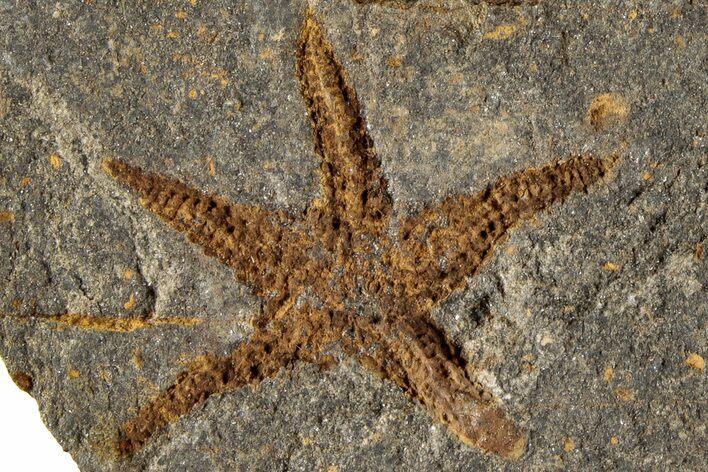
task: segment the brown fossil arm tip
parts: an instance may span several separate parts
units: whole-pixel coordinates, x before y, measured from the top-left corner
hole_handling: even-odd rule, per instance
[[[490,257],[512,228],[522,221],[526,220],[555,203],[563,201],[574,192],[584,192],[605,177],[617,161],[616,155],[605,158],[585,157],[573,157],[561,162],[547,165],[539,168],[531,168],[500,179],[492,186],[476,194],[450,197],[437,206],[423,211],[420,215],[403,221],[399,234],[400,248],[390,253],[391,262],[405,282],[399,286],[397,295],[422,297],[432,304],[444,299],[453,291],[463,286],[466,278],[473,275]]]
[[[179,375],[175,384],[170,387],[158,397],[143,407],[136,416],[125,423],[121,432],[121,439],[118,445],[118,452],[124,456],[131,455],[143,446],[153,434],[187,413],[195,406],[201,403],[211,395],[222,392],[226,389],[225,374],[232,369],[230,357],[221,358],[209,355],[201,358],[194,362],[183,372]]]
[[[464,443],[509,459],[519,459],[526,450],[526,436],[495,402],[492,397],[482,386],[471,381],[463,368],[464,361],[446,339],[443,333],[422,314],[407,314],[387,317],[375,323],[365,320],[357,320],[357,331],[366,354],[358,356],[362,365],[380,376],[396,382],[412,397],[420,401],[434,420],[444,424]]]
[[[176,382],[158,397],[142,407],[136,416],[125,423],[121,433],[122,438],[118,446],[119,454],[126,456],[132,454],[144,446],[153,435],[169,424],[190,413],[192,409],[213,395],[240,388],[248,384],[255,385],[268,377],[274,377],[281,368],[286,366],[295,359],[296,352],[277,346],[270,346],[268,340],[257,338],[239,346],[231,355],[223,357],[210,355],[199,358],[177,377]]]
[[[323,204],[331,214],[333,225],[348,224],[355,230],[365,231],[380,236],[387,227],[392,204],[387,189],[387,183],[374,149],[373,142],[367,131],[366,126],[354,88],[349,85],[347,75],[335,55],[333,48],[312,11],[308,10],[301,30],[296,65],[296,71],[302,94],[313,125],[315,150],[321,160],[320,170]]]
[[[153,435],[181,417],[187,415],[197,406],[213,395],[250,385],[255,386],[265,379],[275,377],[281,369],[297,360],[330,366],[333,358],[323,355],[323,350],[338,339],[347,322],[346,314],[337,314],[304,306],[282,311],[271,317],[272,323],[266,328],[256,331],[248,341],[240,345],[228,356],[219,357],[212,355],[200,357],[178,376],[176,382],[156,398],[142,407],[137,415],[123,425],[118,450],[121,455],[128,456],[142,448]]]
[[[154,213],[174,229],[185,234],[190,241],[201,246],[207,255],[218,258],[221,262],[233,268],[238,279],[255,286],[257,293],[280,288],[284,292],[283,286],[288,274],[306,265],[309,243],[304,234],[291,228],[292,221],[283,212],[271,212],[255,206],[231,203],[221,197],[205,194],[178,181],[144,171],[119,159],[104,159],[103,169],[117,180],[139,192],[141,196],[141,204]]]
[[[448,423],[451,431],[459,437],[461,441],[468,445],[479,448],[486,452],[496,454],[506,459],[517,460],[521,458],[526,451],[527,443],[527,437],[500,407],[492,402],[486,403],[464,396],[460,396],[453,399],[453,403],[459,403],[456,407],[457,416]]]

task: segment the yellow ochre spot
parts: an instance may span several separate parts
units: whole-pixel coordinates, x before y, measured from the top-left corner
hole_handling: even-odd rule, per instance
[[[171,31],[167,33],[166,36],[168,39],[172,39],[174,40],[179,38],[180,37],[180,33],[176,31]]]
[[[0,223],[14,222],[15,218],[14,212],[10,211],[3,211],[1,212],[0,213]]]
[[[387,61],[388,66],[393,68],[397,68],[401,66],[402,64],[402,60],[400,57],[396,56],[391,56]]]
[[[188,95],[190,99],[196,99],[198,95],[198,93],[196,89],[193,88],[189,90]]]
[[[134,277],[135,273],[132,269],[125,268],[127,269],[123,269],[122,274],[121,273],[122,278],[126,280],[130,280]]]
[[[179,11],[175,12],[175,17],[179,19],[186,19],[187,17],[187,13],[184,11]]]
[[[671,17],[673,19],[677,19],[681,17],[681,11],[679,8],[675,8],[672,10]]]
[[[362,61],[366,59],[366,57],[358,52],[354,52],[350,57],[350,61]]]
[[[615,394],[618,399],[625,402],[634,401],[636,397],[633,391],[627,388],[623,387],[619,387],[615,389]]]
[[[142,355],[142,351],[138,348],[137,348],[133,350],[132,356],[132,360],[134,364],[137,369],[142,369],[144,363]]]
[[[571,452],[575,449],[575,445],[574,441],[570,438],[566,438],[564,442],[564,450],[567,452]]]
[[[81,375],[81,373],[77,370],[72,368],[68,370],[68,377],[73,380],[74,379],[78,379]]]
[[[627,16],[630,21],[635,20],[638,14],[637,10],[636,10],[633,9],[628,12]]]
[[[613,368],[611,367],[607,367],[603,373],[603,377],[604,381],[609,383],[610,382],[614,379],[614,375],[615,373]]]
[[[208,158],[207,161],[208,170],[208,174],[213,177],[216,175],[216,171],[215,164],[213,158]]]
[[[620,270],[620,266],[612,262],[607,262],[601,267],[605,270],[611,272],[616,272]]]
[[[610,439],[610,444],[614,446],[619,444],[619,438],[616,436],[612,436]]]
[[[124,304],[124,308],[129,311],[134,309],[136,306],[136,302],[135,298],[133,294],[131,294],[128,301]]]
[[[500,24],[495,29],[484,34],[483,38],[490,40],[505,40],[512,36],[517,29],[517,25],[513,24]]]
[[[703,371],[705,367],[705,362],[703,357],[696,353],[692,353],[685,359],[684,363],[691,368]]]
[[[190,5],[193,7],[195,7],[197,5],[198,1],[199,0],[189,0]]]
[[[674,41],[676,45],[682,48],[686,46],[686,42],[684,37],[681,35],[676,36],[676,37]]]
[[[101,369],[99,375],[100,378],[105,382],[109,384],[111,383],[112,379],[112,377],[111,372],[106,369]]]
[[[596,131],[601,131],[626,122],[630,112],[630,107],[627,101],[621,94],[615,93],[604,93],[595,97],[590,105],[586,115],[586,122]]]
[[[275,53],[272,48],[264,48],[259,55],[260,60],[270,60],[275,58]]]
[[[22,178],[20,185],[24,188],[28,187],[32,183],[32,179],[29,177],[26,177]]]
[[[642,175],[642,179],[646,181],[649,181],[653,179],[653,174],[652,174],[649,172],[644,172]]]
[[[60,156],[55,153],[53,153],[48,156],[49,163],[53,166],[52,167],[57,170],[61,168],[62,164],[62,160]]]

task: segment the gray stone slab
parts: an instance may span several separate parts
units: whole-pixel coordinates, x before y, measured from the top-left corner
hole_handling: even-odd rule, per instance
[[[552,470],[705,470],[705,372],[693,355],[706,356],[706,209],[708,182],[706,151],[706,4],[694,1],[542,1],[517,5],[467,1],[361,2],[352,1],[310,2],[358,96],[388,182],[397,219],[456,194],[475,193],[504,175],[574,155],[620,155],[614,177],[587,194],[576,196],[513,231],[481,274],[435,309],[434,316],[480,377],[529,435],[528,451],[519,462],[508,462],[465,445],[392,382],[382,381],[348,359],[327,372],[305,364],[257,386],[214,396],[158,434],[136,456],[119,461],[110,450],[122,424],[153,396],[171,385],[188,360],[207,353],[226,354],[250,336],[250,320],[262,304],[232,273],[138,206],[135,196],[100,170],[103,158],[117,157],[235,201],[299,213],[318,195],[318,161],[312,147],[312,131],[295,75],[295,48],[306,1],[18,2],[0,1],[0,213],[0,352],[11,373],[28,375],[46,425],[83,470]],[[118,333],[59,326],[33,315],[75,313],[112,318],[150,312],[162,317],[200,318],[199,326],[168,326]]]

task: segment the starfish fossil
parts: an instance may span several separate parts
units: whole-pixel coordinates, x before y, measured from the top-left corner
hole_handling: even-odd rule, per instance
[[[300,360],[326,367],[338,362],[337,352],[352,357],[368,370],[394,382],[427,410],[433,420],[447,425],[450,431],[465,443],[507,458],[519,458],[525,451],[527,437],[489,393],[473,379],[459,350],[433,320],[430,311],[456,290],[464,288],[467,278],[476,274],[515,225],[575,192],[584,191],[607,175],[616,158],[576,157],[502,178],[478,194],[453,196],[413,217],[401,219],[396,239],[389,235],[393,204],[356,95],[317,19],[307,11],[298,42],[296,73],[314,130],[314,147],[320,162],[321,195],[300,215],[229,202],[220,196],[208,195],[175,180],[146,172],[119,159],[105,159],[103,168],[113,177],[141,194],[141,204],[218,260],[233,269],[238,280],[251,286],[255,294],[266,301],[263,313],[253,318],[254,333],[228,356],[206,355],[186,368],[171,386],[145,405],[121,427],[120,453],[133,454],[166,425],[185,415],[210,396],[249,385],[254,387]]]

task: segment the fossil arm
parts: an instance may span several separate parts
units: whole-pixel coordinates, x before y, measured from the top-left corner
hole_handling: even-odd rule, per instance
[[[437,206],[425,210],[417,216],[403,221],[399,231],[400,248],[393,249],[386,257],[398,275],[396,279],[406,281],[398,286],[398,295],[420,299],[429,306],[438,302],[465,285],[467,277],[473,276],[493,254],[494,250],[506,237],[510,229],[557,202],[563,202],[572,192],[584,192],[607,174],[616,161],[615,156],[606,158],[574,157],[562,162],[525,170],[501,179],[486,189],[474,195],[450,196]]]
[[[272,212],[252,205],[230,203],[218,196],[208,195],[176,180],[143,171],[139,168],[117,159],[105,159],[103,165],[105,170],[116,179],[137,191],[141,197],[141,204],[176,230],[185,234],[190,241],[202,247],[206,254],[233,268],[237,279],[254,287],[255,293],[260,296],[271,296],[281,300],[290,296],[288,283],[294,281],[293,273],[303,277],[311,264],[306,254],[312,245],[304,233],[295,229],[291,218],[283,211]]]
[[[443,332],[429,320],[429,313],[416,312],[410,308],[404,312],[394,309],[381,319],[356,318],[358,345],[364,349],[358,357],[360,363],[380,376],[394,381],[412,397],[420,402],[435,421],[446,424],[459,439],[467,444],[509,459],[517,459],[524,453],[527,440],[525,435],[482,386],[471,380],[464,368],[464,361],[455,346],[449,342]]]
[[[231,354],[224,356],[207,355],[197,358],[177,377],[176,382],[157,397],[143,406],[138,413],[124,424],[118,449],[121,454],[130,455],[143,446],[153,434],[188,413],[211,396],[250,385],[255,388],[264,379],[273,377],[296,361],[303,361],[328,366],[334,362],[333,358],[325,353],[326,349],[337,340],[344,327],[351,322],[345,315],[303,306],[299,308],[291,307],[274,314],[267,328],[259,329],[245,342],[239,345]]]
[[[349,86],[344,70],[336,59],[331,45],[326,39],[319,23],[308,13],[301,29],[296,68],[302,95],[313,125],[315,151],[320,160],[321,198],[314,206],[326,214],[335,228],[346,224],[349,231],[366,232],[374,236],[380,236],[387,227],[391,206],[386,183],[362,114],[355,90]]]

